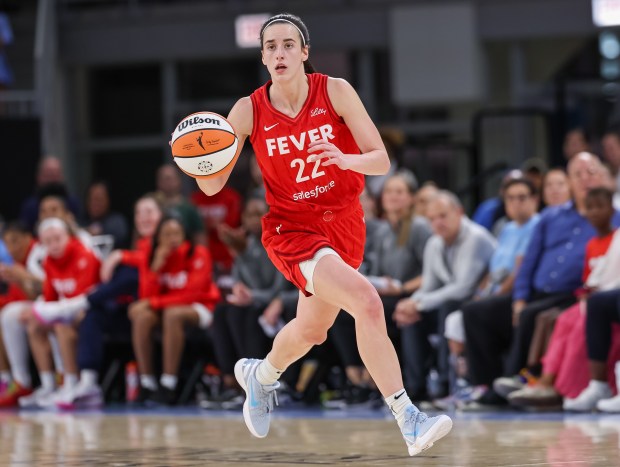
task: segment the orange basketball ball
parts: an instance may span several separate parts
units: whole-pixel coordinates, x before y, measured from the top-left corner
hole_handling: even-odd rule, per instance
[[[211,112],[199,112],[190,115],[181,120],[174,130],[170,144],[174,161],[183,172],[195,178],[204,179],[219,176],[231,170],[239,154],[239,141],[231,124],[221,115]]]

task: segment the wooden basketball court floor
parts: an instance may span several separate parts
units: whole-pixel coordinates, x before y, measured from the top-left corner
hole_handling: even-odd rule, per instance
[[[305,465],[390,466],[620,466],[620,415],[511,414],[453,414],[455,425],[450,435],[421,455],[409,458],[393,418],[383,411],[327,412],[316,410],[283,410],[276,412],[269,437],[255,440],[247,431],[239,412],[207,412],[192,408],[140,411],[120,409],[85,413],[31,412],[0,412],[0,466],[160,466],[301,466]]]

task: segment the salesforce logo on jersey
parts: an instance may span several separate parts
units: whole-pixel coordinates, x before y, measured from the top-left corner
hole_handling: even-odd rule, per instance
[[[332,189],[335,185],[335,181],[331,180],[328,184],[320,186],[316,185],[314,189],[307,191],[302,191],[294,193],[292,197],[294,201],[298,201],[303,199],[318,198],[320,195],[325,193]]]

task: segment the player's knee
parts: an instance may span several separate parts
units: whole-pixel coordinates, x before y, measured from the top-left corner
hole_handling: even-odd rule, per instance
[[[383,305],[379,295],[374,288],[370,287],[358,294],[358,303],[356,317],[376,321],[385,319],[384,316]]]
[[[327,340],[327,330],[322,328],[305,328],[302,333],[302,337],[306,342],[307,344],[312,345],[319,345],[323,343]]]

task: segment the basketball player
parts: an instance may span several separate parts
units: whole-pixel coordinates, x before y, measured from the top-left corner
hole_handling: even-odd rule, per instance
[[[271,81],[235,104],[228,117],[242,145],[249,136],[263,175],[270,212],[263,218],[262,242],[275,266],[301,290],[297,314],[276,336],[272,349],[264,360],[240,359],[235,366],[235,375],[247,395],[243,411],[246,424],[253,435],[263,438],[267,435],[279,377],[286,368],[308,352],[310,347],[323,343],[341,308],[354,316],[360,355],[397,420],[411,456],[430,447],[451,430],[452,420],[446,415],[429,418],[412,404],[404,389],[400,367],[395,350],[388,337],[381,300],[375,289],[357,270],[363,259],[365,227],[359,196],[364,186],[364,175],[380,175],[388,172],[389,160],[380,136],[357,94],[348,82],[313,72],[309,62],[309,35],[306,27],[298,17],[281,13],[265,22],[260,33],[262,61],[271,75]],[[213,195],[222,189],[231,173],[197,182],[206,195]]]

